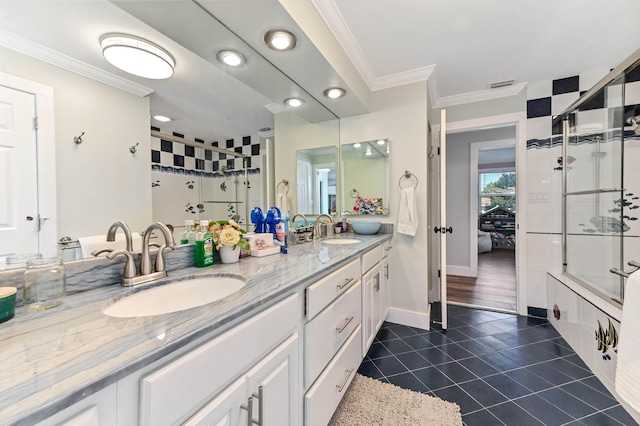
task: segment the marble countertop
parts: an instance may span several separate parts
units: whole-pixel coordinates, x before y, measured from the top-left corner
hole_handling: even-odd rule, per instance
[[[3,366],[0,378],[0,424],[6,425],[21,422],[34,423],[113,383],[139,369],[206,335],[214,335],[217,330],[263,306],[274,302],[300,286],[321,278],[376,245],[391,238],[391,234],[355,235],[362,241],[356,244],[328,245],[319,240],[289,247],[289,254],[244,258],[237,263],[203,268],[186,268],[170,272],[168,278],[149,285],[152,286],[197,275],[218,273],[239,275],[247,279],[247,285],[239,291],[219,301],[184,311],[151,317],[133,318],[112,318],[102,313],[104,307],[127,295],[150,286],[130,289],[117,285],[106,286],[65,297],[62,305],[50,311],[38,313],[28,313],[22,308],[17,308],[15,318],[0,325],[0,361]],[[345,234],[345,238],[354,238],[353,234]]]

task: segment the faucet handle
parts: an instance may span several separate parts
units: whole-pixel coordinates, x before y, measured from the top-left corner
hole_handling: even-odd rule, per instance
[[[164,244],[159,247],[156,257],[155,264],[155,272],[158,272],[165,271],[166,268],[164,259],[163,254],[165,250],[173,250],[175,249],[175,245],[169,246],[165,244]]]
[[[134,278],[137,274],[136,268],[135,261],[131,252],[124,250],[118,250],[110,252],[105,256],[111,260],[120,255],[124,255],[127,259],[125,265],[123,276],[124,279]]]

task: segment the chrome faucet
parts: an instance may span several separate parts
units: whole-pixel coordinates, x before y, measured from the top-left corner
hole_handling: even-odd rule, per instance
[[[304,214],[300,213],[296,213],[291,219],[291,227],[292,229],[295,228],[295,220],[297,217],[301,217],[304,221],[304,224],[305,228],[308,224],[308,221]]]
[[[123,275],[122,286],[133,286],[166,277],[167,276],[163,254],[166,249],[173,250],[175,247],[173,237],[168,227],[159,222],[155,222],[147,227],[144,233],[140,265],[140,275],[137,275],[135,262],[132,251],[126,250],[118,250],[108,253],[106,257],[112,259],[119,255],[123,255],[127,258]],[[155,267],[154,273],[151,262],[150,246],[156,244],[149,241],[151,234],[154,229],[160,230],[164,236],[165,241],[164,244],[160,245],[156,256]]]
[[[316,217],[316,223],[314,231],[315,236],[320,237],[324,235],[325,236],[333,235],[333,219],[330,215],[326,214],[321,214]],[[329,223],[324,222],[320,222],[320,218],[329,218]]]
[[[113,223],[108,230],[107,234],[106,241],[111,242],[115,241],[115,235],[118,228],[122,229],[125,235],[126,243],[126,250],[133,253],[133,243],[132,234],[131,230],[127,224],[121,221],[116,221],[118,222]]]
[[[151,274],[153,269],[151,265],[150,244],[150,237],[153,229],[157,229],[161,231],[165,239],[165,243],[159,247],[156,259],[156,272],[163,272],[166,277],[166,272],[164,268],[164,262],[163,253],[165,249],[173,250],[175,246],[172,234],[166,225],[159,222],[155,222],[147,227],[144,233],[141,258],[140,263],[140,272],[142,276]],[[161,270],[157,270],[159,266]]]

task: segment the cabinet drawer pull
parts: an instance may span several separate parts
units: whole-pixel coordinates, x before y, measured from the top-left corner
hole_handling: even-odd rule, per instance
[[[353,368],[345,371],[347,373],[342,383],[338,385],[336,385],[338,392],[340,392],[341,393],[346,384],[354,369]]]
[[[253,419],[253,397],[249,397],[248,400],[247,404],[241,404],[240,408],[247,411],[247,425],[250,426],[255,422]]]
[[[355,279],[353,278],[346,278],[342,284],[338,284],[337,287],[338,289],[342,289],[352,282]]]
[[[380,273],[378,272],[375,276],[376,284],[373,286],[376,291],[380,291]]]
[[[389,264],[385,264],[384,267],[385,265],[385,278],[388,279],[389,277]]]
[[[337,327],[336,329],[338,333],[342,333],[354,318],[354,316],[350,316],[352,317],[345,318],[345,322],[343,326],[341,327]]]

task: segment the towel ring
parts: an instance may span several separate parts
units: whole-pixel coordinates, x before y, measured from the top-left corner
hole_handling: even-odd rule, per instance
[[[285,185],[286,189],[285,194],[288,194],[289,190],[289,184],[288,180],[284,179],[277,185],[276,190],[277,191],[275,192],[280,193],[280,191],[279,189],[281,185]]]
[[[418,180],[416,176],[412,173],[406,170],[405,170],[404,174],[400,177],[399,181],[399,185],[400,189],[404,189],[404,188],[401,183],[403,179],[411,180],[412,184],[415,179],[415,183],[413,184],[413,188],[416,188],[418,185]]]
[[[350,196],[355,199],[355,198],[359,197],[359,190],[358,192],[355,188],[350,191]]]

